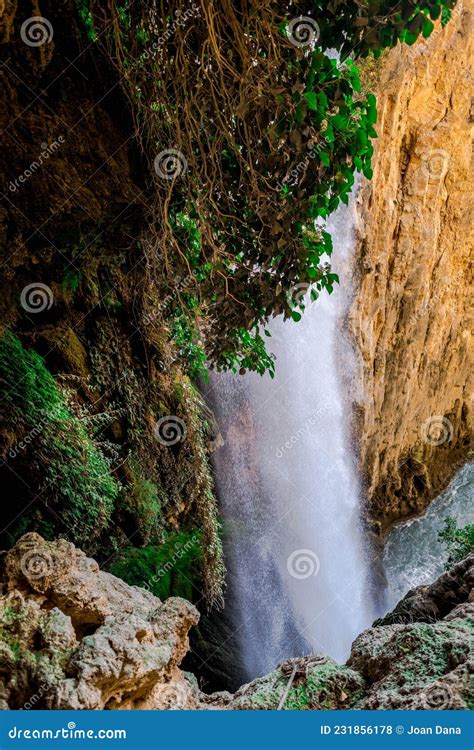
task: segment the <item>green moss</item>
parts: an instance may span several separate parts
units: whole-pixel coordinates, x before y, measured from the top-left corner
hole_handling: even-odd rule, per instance
[[[140,476],[137,466],[132,464],[132,476],[130,489],[125,500],[125,510],[131,513],[139,529],[146,544],[161,535],[163,531],[163,525],[162,508],[166,501],[164,493],[159,489],[155,483]]]
[[[129,585],[138,585],[148,589],[156,596],[163,600],[171,596],[180,596],[192,601],[198,591],[201,578],[201,569],[203,557],[201,535],[198,531],[188,533],[171,534],[162,545],[150,545],[142,549],[138,549],[130,547],[125,549],[120,556],[110,567],[110,572],[126,581]]]
[[[0,341],[0,393],[3,401],[9,404],[11,428],[17,435],[20,424],[24,433],[31,432],[34,449],[28,453],[33,474],[38,478],[38,491],[56,511],[50,522],[52,533],[66,529],[69,536],[89,550],[94,547],[94,541],[106,526],[110,518],[120,487],[110,473],[110,464],[88,434],[83,424],[67,407],[64,396],[40,356],[33,351],[26,350],[14,335],[7,331]]]
[[[73,295],[77,292],[81,284],[82,278],[82,273],[79,271],[68,269],[65,273],[62,281],[62,285],[63,289],[69,292]]]
[[[96,41],[98,37],[95,27],[91,11],[89,5],[88,0],[76,0],[76,5],[80,18],[86,29],[87,37],[90,41]]]
[[[339,708],[351,708],[364,696],[364,685],[359,675],[346,668],[331,661],[326,662],[308,669],[308,673],[301,679],[301,675],[296,677],[288,690],[289,678],[277,671],[265,678],[261,678],[261,683],[255,693],[248,691],[243,696],[245,708],[253,708],[274,710],[280,707],[285,710],[333,710]],[[283,697],[288,689],[286,696],[282,704]]]

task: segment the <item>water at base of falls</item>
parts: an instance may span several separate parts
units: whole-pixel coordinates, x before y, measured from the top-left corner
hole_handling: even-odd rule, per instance
[[[353,639],[381,613],[374,611],[366,550],[363,544],[359,517],[360,491],[349,432],[351,410],[350,385],[355,367],[351,345],[342,332],[342,321],[350,299],[350,268],[354,242],[355,202],[340,207],[328,226],[333,238],[334,252],[331,264],[342,280],[330,297],[325,291],[317,302],[309,306],[299,323],[274,319],[271,323],[270,349],[277,355],[275,380],[251,373],[242,377],[229,374],[213,375],[208,396],[225,443],[214,455],[216,481],[223,519],[229,593],[226,601],[239,646],[243,679],[250,680],[271,670],[282,660],[306,653],[323,652],[342,662],[347,658]]]
[[[448,552],[438,536],[443,527],[444,519],[449,516],[455,519],[459,527],[474,523],[474,462],[470,462],[459,471],[445,491],[433,502],[423,516],[409,521],[394,528],[388,536],[385,546],[383,563],[387,584],[386,598],[387,610],[391,610],[411,588],[420,585],[425,585],[435,580],[443,571]]]

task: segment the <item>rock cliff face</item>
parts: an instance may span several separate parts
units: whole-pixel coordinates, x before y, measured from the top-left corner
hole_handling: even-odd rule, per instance
[[[408,594],[395,610],[356,638],[348,664],[343,666],[320,654],[286,661],[270,674],[242,687],[233,696],[229,693],[202,694],[194,677],[181,671],[179,666],[188,648],[188,631],[200,618],[196,609],[182,598],[170,598],[163,602],[139,587],[131,587],[108,573],[101,572],[96,562],[66,541],[48,542],[32,532],[21,538],[13,549],[3,555],[1,572],[0,623],[0,698],[3,709],[217,709],[333,709],[354,708],[465,709],[474,706],[473,677],[474,666],[469,644],[474,624],[474,555],[464,560],[430,586],[419,587]]]
[[[163,315],[177,303],[152,281],[147,266],[147,247],[149,180],[120,80],[88,38],[81,14],[83,3],[43,1],[39,8],[11,0],[0,2],[1,95],[5,105],[0,113],[6,155],[0,164],[3,199],[0,210],[0,481],[6,498],[0,510],[0,545],[7,549],[27,530],[49,537],[65,536],[102,561],[146,547],[153,549],[183,529],[200,532],[205,542],[205,563],[188,572],[198,601],[204,588],[209,601],[218,599],[222,579],[216,505],[209,462],[208,411],[186,375],[186,358],[172,341]],[[22,30],[33,11],[50,20],[55,32],[42,44],[27,44]],[[91,485],[106,482],[112,492],[98,513],[90,482],[84,494],[79,485],[86,476],[93,478],[96,462],[102,465]],[[82,436],[63,461],[63,435],[73,435]],[[54,411],[39,391],[41,379],[62,409]],[[172,441],[174,423],[186,434],[183,440]],[[157,424],[171,431],[163,439],[157,433]],[[72,481],[68,472],[75,463],[79,470]],[[207,583],[215,569],[218,585]],[[67,424],[56,418],[60,410]]]
[[[397,520],[422,511],[447,482],[468,454],[470,420],[469,345],[469,256],[473,241],[472,125],[474,121],[472,104],[473,0],[460,1],[449,24],[413,47],[399,46],[388,54],[378,86],[378,119],[373,181],[362,186],[357,293],[349,319],[362,359],[363,402],[359,404],[357,426],[369,499],[368,515],[384,530]]]

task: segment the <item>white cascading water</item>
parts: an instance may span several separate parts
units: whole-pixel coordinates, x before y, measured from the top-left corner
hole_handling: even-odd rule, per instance
[[[435,499],[423,515],[395,527],[388,535],[384,550],[383,565],[387,583],[386,601],[388,610],[393,608],[402,597],[412,588],[430,583],[443,573],[448,555],[446,548],[438,536],[447,517],[453,518],[459,528],[474,523],[474,462],[471,461],[459,470],[445,491]]]
[[[225,544],[229,583],[229,604],[233,626],[237,632],[243,675],[247,680],[266,673],[284,659],[306,653],[323,652],[342,662],[347,658],[353,638],[372,622],[374,617],[368,563],[359,516],[360,488],[349,433],[351,414],[350,382],[354,380],[355,362],[350,340],[343,333],[343,318],[350,300],[352,259],[355,243],[356,210],[354,197],[348,207],[341,206],[328,223],[335,249],[330,263],[341,279],[331,296],[324,292],[316,303],[308,305],[300,323],[275,318],[269,326],[272,336],[269,348],[277,355],[275,380],[252,373],[242,376],[213,374],[208,395],[225,444],[214,455],[216,481],[225,527]]]

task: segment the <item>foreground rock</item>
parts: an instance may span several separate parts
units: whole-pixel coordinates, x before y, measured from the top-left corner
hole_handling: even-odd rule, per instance
[[[114,576],[100,571],[97,563],[65,540],[47,543],[39,535],[31,533],[24,536],[4,557],[2,568],[3,595],[0,601],[1,626],[0,695],[4,708],[89,709],[169,708],[178,705],[191,708],[196,704],[195,689],[179,669],[179,665],[188,649],[188,631],[199,619],[198,611],[184,599],[170,598],[164,603],[143,589],[129,586]]]
[[[196,679],[180,670],[180,664],[189,647],[188,630],[200,619],[197,610],[183,599],[171,598],[164,603],[143,589],[131,587],[110,574],[100,571],[96,562],[64,540],[46,542],[38,534],[27,534],[3,557],[1,573],[2,593],[0,600],[0,698],[3,709],[219,709],[238,710],[303,709],[310,710],[360,708],[463,709],[474,707],[472,641],[474,626],[474,556],[469,557],[431,585],[411,590],[394,611],[357,637],[346,667],[320,654],[284,661],[275,671],[242,687],[234,694],[220,693],[209,696],[200,692]]]

